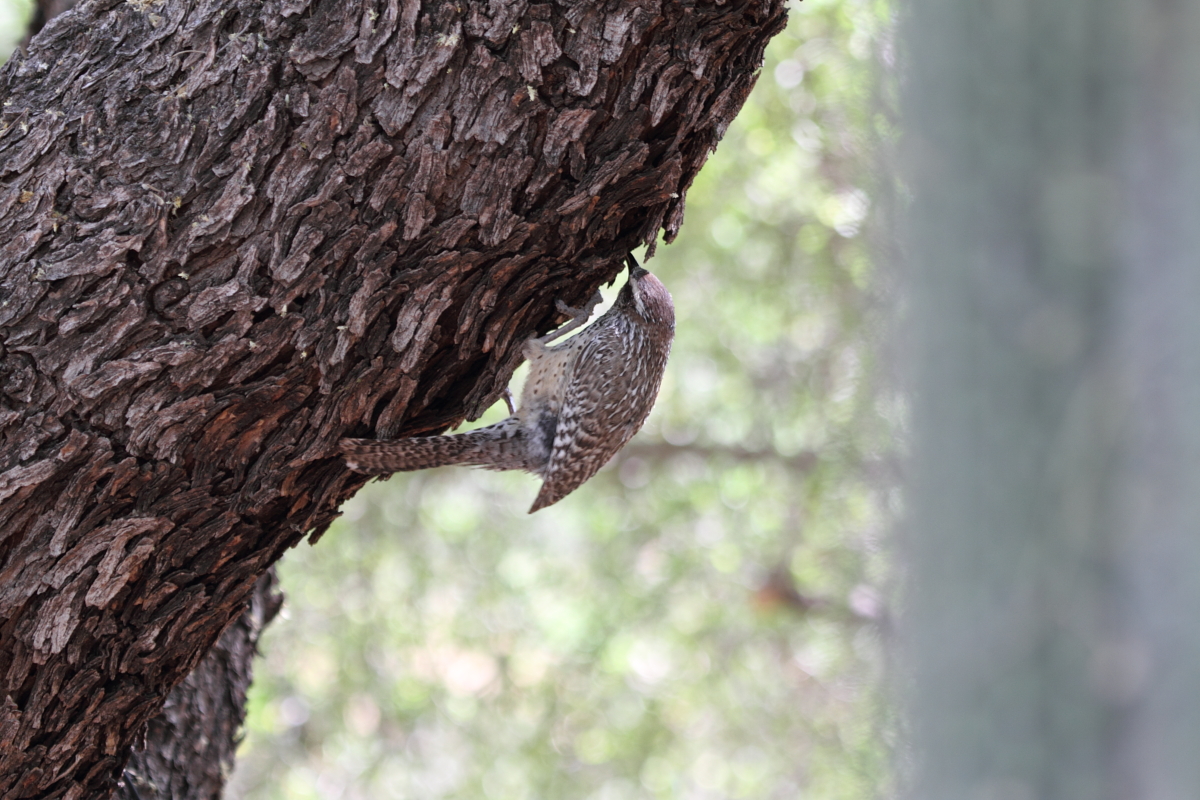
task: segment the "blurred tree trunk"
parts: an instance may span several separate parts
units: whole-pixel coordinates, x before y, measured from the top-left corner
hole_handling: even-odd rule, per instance
[[[616,274],[628,249],[678,232],[687,187],[749,93],[767,40],[785,24],[782,0],[694,4],[660,2],[581,4],[371,2],[94,0],[54,18],[3,71],[0,151],[0,797],[105,797],[163,700],[239,616],[268,565],[309,532],[321,533],[364,479],[345,471],[334,449],[344,435],[391,436],[437,430],[482,413],[508,383],[526,336],[553,326],[555,298],[577,303]]]
[[[916,198],[909,215],[911,373],[914,402],[914,475],[905,540],[908,581],[905,633],[916,749],[914,796],[923,800],[1200,797],[1200,692],[1200,630],[1195,619],[1200,601],[1200,164],[1200,5],[1160,0],[1135,5],[1106,0],[1027,0],[993,5],[913,0],[904,46],[911,59],[905,111],[909,180]]]
[[[78,4],[77,0],[34,0],[32,14],[22,46],[23,48],[28,46],[29,39],[41,30],[49,20],[73,8]]]

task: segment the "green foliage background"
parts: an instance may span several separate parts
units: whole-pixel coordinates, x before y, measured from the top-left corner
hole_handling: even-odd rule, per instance
[[[314,547],[301,546],[279,566],[288,605],[264,637],[241,760],[228,797],[261,800],[324,798],[486,798],[512,800],[659,798],[873,798],[890,794],[889,721],[880,682],[890,435],[872,347],[877,300],[869,249],[860,233],[868,211],[870,92],[886,16],[874,0],[805,0],[794,7],[789,28],[772,43],[758,87],[690,193],[684,232],[648,265],[673,292],[680,320],[663,392],[646,428],[611,466],[565,501],[532,517],[525,513],[539,486],[533,477],[454,468],[400,476],[370,486],[346,506],[344,518]]]
[[[33,0],[0,0],[0,64],[6,62],[23,36],[33,12]]]
[[[807,0],[794,6],[790,26],[772,42],[756,91],[691,189],[683,234],[648,264],[674,294],[680,324],[665,384],[647,427],[607,469],[560,504],[528,517],[538,483],[530,476],[453,468],[399,476],[361,491],[320,543],[290,552],[279,569],[288,604],[264,636],[239,763],[226,796],[231,800],[365,799],[618,800],[625,798],[870,798],[891,796],[891,720],[881,683],[894,416],[876,378],[878,292],[863,226],[868,217],[875,67],[889,25],[883,0]],[[22,25],[25,1],[0,0],[0,34]],[[502,417],[498,407],[480,425]]]

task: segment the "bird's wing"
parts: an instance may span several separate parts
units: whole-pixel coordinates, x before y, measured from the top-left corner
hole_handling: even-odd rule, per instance
[[[629,382],[629,354],[617,336],[588,342],[582,349],[567,380],[567,385],[557,423],[552,451],[544,473],[544,482],[530,513],[557,502],[594,475],[636,432],[645,418],[641,398],[626,386]]]

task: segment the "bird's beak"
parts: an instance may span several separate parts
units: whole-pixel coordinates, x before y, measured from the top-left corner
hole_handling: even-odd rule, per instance
[[[629,278],[632,280],[639,280],[643,277],[648,274],[648,271],[641,267],[631,252],[626,256],[626,260],[629,270]]]

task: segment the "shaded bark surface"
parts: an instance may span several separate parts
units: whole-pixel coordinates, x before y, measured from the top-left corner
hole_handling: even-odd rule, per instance
[[[259,579],[250,602],[236,623],[232,624],[194,670],[170,692],[159,714],[148,722],[141,746],[134,748],[113,796],[127,800],[218,800],[222,797],[227,776],[232,772],[246,714],[247,693],[252,680],[254,658],[262,628],[274,618],[282,604],[283,596],[274,591],[277,584],[273,567]],[[37,0],[23,47],[50,19],[78,5],[74,0]]]
[[[247,691],[252,680],[253,662],[261,630],[278,612],[284,596],[274,593],[275,575],[273,567],[259,579],[250,603],[236,623],[230,626],[197,667],[170,692],[161,711],[147,725],[141,747],[135,747],[117,788],[116,797],[132,800],[220,800],[227,777],[233,769],[246,713]],[[23,46],[52,18],[78,5],[74,0],[37,0]]]
[[[229,627],[196,668],[169,695],[160,713],[148,722],[143,745],[134,748],[115,796],[124,800],[220,800],[227,775],[232,771],[245,713],[246,695],[251,682],[253,658],[262,629],[278,612],[284,598],[277,591],[273,569],[258,581],[246,611]]]
[[[245,607],[262,572],[308,532],[321,533],[364,479],[346,471],[334,452],[338,438],[430,432],[481,414],[499,395],[517,364],[523,338],[553,326],[555,298],[578,304],[618,271],[629,248],[679,231],[686,188],[752,88],[766,42],[785,22],[781,0],[709,4],[654,1],[564,4],[210,0],[199,3],[101,0],[55,17],[3,71],[0,133],[0,797],[84,798],[110,794],[147,722]]]

